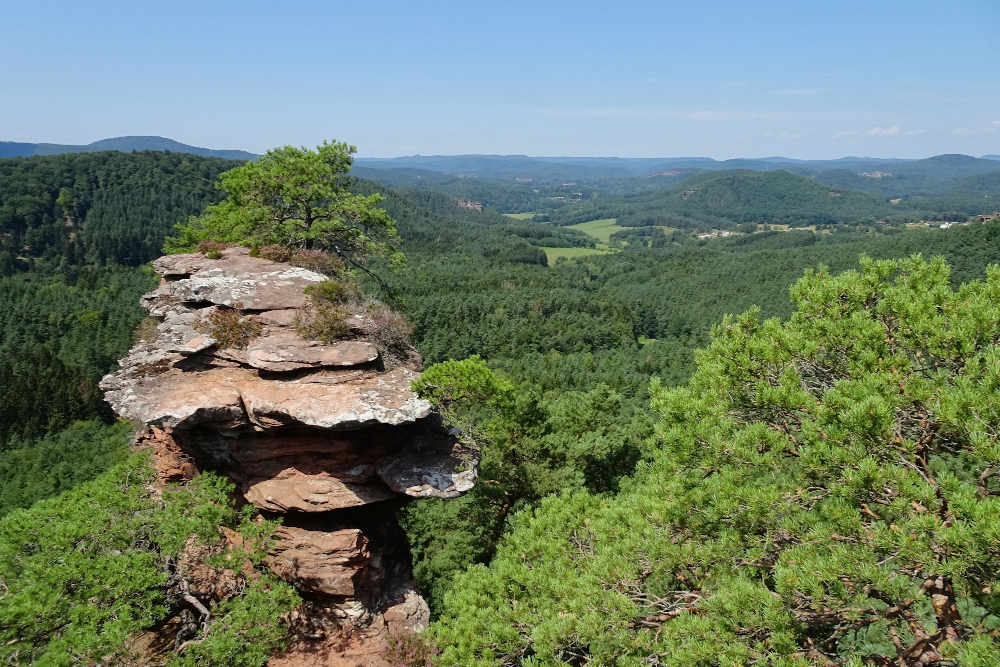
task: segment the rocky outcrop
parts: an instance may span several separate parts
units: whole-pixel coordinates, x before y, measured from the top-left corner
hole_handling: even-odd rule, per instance
[[[442,423],[429,404],[410,391],[421,365],[415,352],[388,355],[378,345],[377,324],[363,312],[350,313],[347,324],[354,337],[329,344],[302,338],[294,325],[307,304],[304,288],[327,279],[322,273],[250,256],[245,249],[231,248],[215,260],[199,254],[165,256],[152,263],[162,283],[141,301],[157,323],[155,335],[137,343],[120,363],[120,369],[101,380],[106,398],[118,414],[141,425],[136,445],[151,448],[160,484],[185,481],[206,468],[225,474],[233,481],[242,500],[284,520],[266,561],[270,569],[299,589],[319,617],[331,619],[325,630],[378,638],[378,633],[418,628],[427,621],[427,608],[412,587],[406,539],[394,521],[394,504],[407,497],[454,497],[470,489],[476,481],[477,452],[463,445]],[[219,322],[240,332],[242,345],[233,344]]]

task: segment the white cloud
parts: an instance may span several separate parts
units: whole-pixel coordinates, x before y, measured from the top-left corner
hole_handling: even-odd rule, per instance
[[[877,126],[870,129],[865,133],[869,136],[878,136],[883,137],[894,136],[898,136],[901,131],[899,125],[894,125],[886,127]]]
[[[899,125],[883,126],[876,126],[866,130],[844,130],[836,132],[833,136],[834,139],[838,139],[848,137],[866,136],[873,137],[893,137],[902,135],[909,136],[917,136],[925,134],[929,131],[925,129],[912,129],[903,131]]]

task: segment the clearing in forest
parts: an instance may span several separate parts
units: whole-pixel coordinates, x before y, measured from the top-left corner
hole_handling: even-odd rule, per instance
[[[613,251],[612,249],[603,244],[599,244],[597,248],[577,247],[547,247],[541,248],[546,252],[548,264],[553,265],[558,258],[563,257],[570,259],[574,259],[590,255],[605,254]]]
[[[628,228],[618,226],[616,218],[606,218],[586,222],[568,226],[569,229],[575,229],[581,231],[603,243],[608,243],[612,233]]]

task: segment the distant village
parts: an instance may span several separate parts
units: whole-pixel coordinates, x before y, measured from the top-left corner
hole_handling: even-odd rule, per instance
[[[696,234],[699,240],[704,240],[718,238],[726,238],[733,235],[733,232],[725,230],[714,230],[710,232]]]
[[[975,215],[963,221],[922,220],[918,222],[909,224],[910,227],[923,227],[944,229],[948,229],[955,226],[964,226],[974,224],[983,224],[995,220],[1000,220],[1000,212],[994,212],[989,214]],[[884,220],[878,222],[884,224]]]
[[[459,200],[456,204],[461,208],[482,212],[483,208],[483,205],[481,201]]]

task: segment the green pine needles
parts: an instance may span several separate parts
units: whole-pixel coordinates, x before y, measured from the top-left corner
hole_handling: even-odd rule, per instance
[[[178,236],[166,240],[166,249],[171,252],[191,250],[205,240],[255,247],[274,245],[296,250],[321,250],[335,255],[353,265],[372,255],[385,255],[401,262],[402,256],[391,247],[397,237],[395,221],[378,204],[383,200],[380,194],[360,195],[348,191],[350,169],[356,148],[341,142],[325,142],[313,150],[288,146],[272,149],[255,162],[249,162],[220,174],[219,187],[227,195],[223,201],[208,206],[203,214],[177,227]]]
[[[615,497],[580,491],[549,497],[536,510],[519,512],[490,566],[475,566],[458,578],[446,596],[441,618],[424,637],[435,648],[437,665],[621,665],[1000,664],[1000,276],[1000,268],[990,267],[984,280],[950,289],[946,263],[915,258],[891,261],[862,260],[861,269],[837,275],[809,271],[791,290],[798,309],[788,321],[761,320],[755,310],[724,320],[697,359],[697,369],[687,386],[672,388],[652,383],[659,449]]]
[[[143,630],[156,628],[180,610],[167,592],[180,552],[193,537],[209,547],[220,542],[219,526],[232,526],[259,546],[274,526],[233,509],[230,482],[212,473],[201,474],[187,485],[156,494],[149,489],[153,474],[145,454],[136,454],[95,479],[62,494],[11,512],[0,520],[0,663],[13,664],[75,665],[84,664],[122,664],[150,657],[132,654],[129,640]],[[182,651],[162,658],[175,664],[224,665],[263,665],[288,633],[279,619],[299,602],[291,587],[266,575],[248,580],[244,592],[213,607],[211,619]]]

